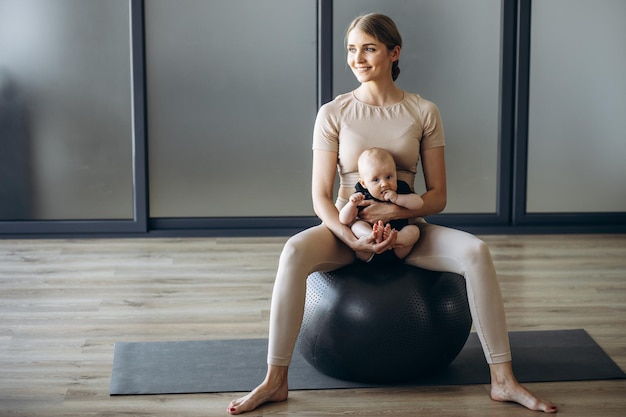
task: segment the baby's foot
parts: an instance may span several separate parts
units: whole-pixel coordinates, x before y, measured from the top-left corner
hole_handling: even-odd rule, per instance
[[[383,231],[383,240],[387,240],[389,237],[391,233],[391,226],[392,225],[388,224],[384,226]],[[381,223],[382,225],[382,222]]]
[[[379,220],[379,221],[373,224],[373,230],[375,241],[376,243],[380,243],[389,236],[389,231],[384,230],[386,229],[382,221]],[[386,232],[386,237],[385,235]]]

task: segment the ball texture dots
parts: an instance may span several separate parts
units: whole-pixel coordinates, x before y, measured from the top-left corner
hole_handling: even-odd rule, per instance
[[[349,381],[380,383],[393,383],[417,381],[444,369],[456,358],[467,340],[472,324],[464,278],[456,273],[429,271],[402,263],[375,265],[358,262],[331,272],[316,272],[308,276],[304,317],[298,343],[300,353],[312,366],[325,375]]]

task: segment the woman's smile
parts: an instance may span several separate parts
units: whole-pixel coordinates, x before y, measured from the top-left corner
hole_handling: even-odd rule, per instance
[[[360,82],[372,81],[382,77],[389,77],[391,73],[391,66],[394,59],[392,53],[388,50],[386,46],[373,37],[359,30],[352,30],[348,36],[347,55],[347,62],[353,72]]]

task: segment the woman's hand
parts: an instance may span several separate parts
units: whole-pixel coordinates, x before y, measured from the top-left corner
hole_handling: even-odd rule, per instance
[[[386,224],[394,220],[408,217],[403,217],[403,212],[402,208],[392,203],[384,203],[371,200],[367,200],[361,203],[361,206],[364,206],[359,213],[359,218],[371,224],[378,222],[379,220]]]
[[[388,224],[383,226],[383,222],[379,222],[379,231],[377,231],[375,227],[370,235],[363,236],[349,243],[349,245],[352,250],[356,252],[362,252],[380,254],[393,249],[395,245],[397,237],[397,231]]]

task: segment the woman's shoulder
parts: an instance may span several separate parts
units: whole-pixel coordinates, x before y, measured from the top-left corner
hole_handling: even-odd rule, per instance
[[[424,98],[418,93],[411,93],[405,92],[405,102],[406,102],[417,107],[423,111],[438,111],[438,106],[434,102]]]
[[[335,110],[342,109],[351,104],[355,101],[354,96],[352,92],[340,94],[330,101],[321,106],[322,109],[331,109]]]
[[[368,109],[385,109],[385,111],[396,112],[403,108],[410,108],[409,112],[413,114],[421,114],[422,118],[431,115],[438,115],[439,111],[438,107],[434,102],[424,98],[419,93],[404,92],[404,98],[401,102],[394,105],[385,107],[365,106],[357,100],[353,92],[350,92],[339,94],[332,100],[321,106],[319,110],[320,115],[333,118],[341,118],[341,115],[352,114],[363,116],[368,113]]]
[[[422,120],[424,124],[431,124],[436,123],[441,117],[438,106],[434,102],[424,98],[416,93],[405,93],[405,105],[411,107],[417,116]]]
[[[352,93],[345,93],[337,96],[332,100],[324,104],[319,108],[317,118],[323,120],[327,120],[336,123],[344,117],[348,108],[354,103],[354,99]]]

